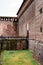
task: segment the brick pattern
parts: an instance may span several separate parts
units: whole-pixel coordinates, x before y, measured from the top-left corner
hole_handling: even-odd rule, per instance
[[[43,43],[42,42],[38,42],[37,40],[35,47],[34,48],[34,52],[33,57],[38,60],[41,64],[42,65],[43,65]]]
[[[17,31],[16,27],[13,23],[13,22],[8,21],[10,22],[2,21],[0,21],[0,36],[8,36],[6,37],[11,36],[17,36]]]
[[[26,40],[19,40],[17,44],[17,50],[23,50],[27,49],[26,45],[27,46]]]
[[[36,26],[35,24],[36,36],[36,40],[38,40],[43,41],[43,32],[40,32],[40,28],[41,26],[43,30],[43,13],[40,13],[40,9],[43,8],[43,0],[35,0],[36,5],[35,3],[36,7],[35,5],[35,17],[36,15],[35,19],[36,23],[35,21]]]
[[[30,7],[27,8],[27,9],[21,17],[20,16],[19,23],[19,35],[22,36],[26,36],[27,34],[26,24],[29,24],[29,31],[33,33],[31,33],[29,34],[34,35],[35,35],[34,31],[35,29],[34,28],[36,27],[32,26],[36,23],[34,23],[35,13],[35,3],[33,2]],[[31,37],[31,36],[30,35],[30,37]]]
[[[27,35],[26,24],[28,23],[29,24],[29,37],[30,39],[35,39],[35,40],[43,41],[43,32],[40,32],[40,27],[42,27],[42,29],[43,29],[43,13],[40,14],[40,9],[43,8],[43,0],[35,0],[31,3],[31,5],[27,8],[27,10],[23,13],[23,15],[19,18],[19,36],[26,36]],[[43,30],[42,31],[43,31]]]
[[[26,36],[27,35],[26,24],[29,24],[29,40],[30,38],[29,43],[29,48],[33,50],[35,49],[33,48],[36,47],[38,48],[34,48],[36,49],[34,53],[35,53],[34,57],[35,55],[35,58],[40,59],[38,60],[42,62],[42,65],[43,65],[43,11],[41,14],[40,11],[41,7],[43,10],[43,0],[35,0],[31,3],[30,7],[29,5],[28,7],[19,19],[19,36]],[[40,32],[40,27],[42,27],[42,32]],[[36,41],[41,41],[39,43]],[[40,56],[41,53],[41,58]],[[22,11],[23,11],[23,10],[22,9]],[[18,15],[19,15],[19,14],[18,13]],[[39,46],[37,46],[37,45],[38,45]]]

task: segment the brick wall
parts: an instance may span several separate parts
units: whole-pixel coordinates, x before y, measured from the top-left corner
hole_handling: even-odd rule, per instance
[[[29,30],[31,33],[31,30],[34,34],[34,26],[33,28],[34,23],[32,22],[34,22],[35,14],[35,3],[34,2],[30,5],[31,6],[27,8],[27,9],[19,19],[19,35],[22,36],[26,36],[27,35],[26,24],[29,24]],[[33,33],[32,35],[34,35]],[[31,25],[31,24],[32,24],[33,25]],[[31,26],[31,29],[30,27]]]
[[[30,40],[29,40],[29,47],[30,49],[34,50],[34,47],[35,47],[35,52],[34,53],[36,54],[34,56],[37,58],[41,61],[43,62],[42,60],[43,60],[43,51],[42,50],[43,50],[43,0],[34,0],[31,4],[30,6],[28,6],[28,8],[25,11],[25,12],[20,16],[20,18],[19,18],[19,36],[26,36],[27,35],[26,24],[29,24],[29,38]],[[42,28],[42,32],[40,31],[40,28]],[[42,7],[42,11],[40,11]],[[41,54],[41,57],[40,56],[39,54]],[[37,41],[39,41],[37,42]],[[37,45],[39,45],[37,46]],[[24,5],[25,6],[25,5]],[[23,10],[22,11],[23,11]],[[19,14],[18,14],[19,15]],[[40,42],[39,42],[40,41]],[[36,47],[37,47],[37,48]],[[36,56],[35,56],[36,55]],[[41,57],[42,57],[42,58]],[[43,64],[42,65],[43,65]]]
[[[43,42],[36,41],[36,46],[35,44],[34,50],[33,57],[38,61],[42,64],[40,65],[43,65]]]
[[[40,9],[43,8],[43,0],[35,0],[31,3],[30,7],[29,5],[28,7],[22,15],[20,16],[19,21],[19,36],[26,36],[27,34],[26,24],[29,24],[29,38],[31,39],[40,40],[38,41],[43,41],[43,13],[40,13]],[[42,32],[40,32],[40,28],[42,27]]]
[[[43,12],[40,13],[40,9],[42,8],[43,10],[43,0],[35,0],[35,41],[36,39],[35,43],[36,43],[34,50],[34,56],[37,60],[41,62],[41,65],[43,65]],[[40,30],[41,26],[42,28],[42,33]]]
[[[40,13],[40,9],[43,8],[43,0],[35,0],[35,22],[36,26],[35,24],[36,36],[36,40],[38,40],[43,41],[43,31],[41,32],[40,33],[40,28],[41,26],[43,30],[43,13]]]
[[[29,24],[29,39],[35,39],[35,1],[32,2],[32,4],[30,6],[28,6],[27,10],[23,13],[23,15],[19,18],[19,36],[26,36],[27,35],[27,29],[26,29],[27,27],[26,26],[27,24]],[[33,49],[34,43],[35,41],[33,40],[33,42],[31,40],[29,41],[29,44],[30,46],[29,47],[30,49]],[[33,43],[33,44],[32,44]]]
[[[17,36],[17,32],[16,25],[13,24],[13,22],[7,21],[0,21],[0,36]]]

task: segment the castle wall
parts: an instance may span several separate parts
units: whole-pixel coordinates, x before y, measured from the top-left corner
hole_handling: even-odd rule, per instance
[[[35,52],[33,54],[35,58],[36,59],[40,62],[41,62],[42,65],[43,65],[43,0],[34,0],[31,4],[25,11],[21,16],[19,19],[19,35],[22,36],[26,36],[27,35],[26,24],[30,25],[29,26],[29,32],[28,30],[29,34],[29,49],[33,50]]]
[[[2,36],[6,37],[11,36],[12,37],[17,36],[17,27],[13,22],[7,21],[0,21],[0,36]]]
[[[33,1],[30,6],[29,5],[27,9],[19,19],[19,36],[26,36],[27,34],[27,23],[29,25],[28,28],[29,26],[28,30],[29,29],[28,33],[29,31],[29,39],[35,39],[35,1]],[[32,49],[33,49],[35,40],[29,40],[29,46],[30,44],[29,48]]]

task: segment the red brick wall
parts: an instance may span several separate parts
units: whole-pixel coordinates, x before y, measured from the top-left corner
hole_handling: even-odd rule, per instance
[[[6,21],[0,21],[0,36],[17,36],[17,31],[16,26],[12,23],[14,22]]]
[[[43,8],[43,0],[35,0],[35,24],[36,36],[36,40],[38,40],[43,41],[43,34],[43,30],[40,32],[40,27],[42,27],[42,29],[43,29],[43,18],[43,13],[40,13],[40,9]]]
[[[33,2],[27,9],[19,19],[19,35],[22,36],[26,36],[27,35],[26,24],[29,24],[29,33],[30,31],[29,35],[30,33],[30,38],[36,38],[32,36],[36,35],[35,34],[35,19],[34,21],[35,17],[35,3]],[[31,32],[32,32],[32,33],[31,34]]]
[[[40,9],[43,8],[43,0],[35,0],[31,3],[30,7],[29,5],[28,7],[19,19],[19,35],[22,36],[26,36],[27,32],[26,29],[26,25],[28,22],[29,26],[29,34],[30,38],[29,36],[30,39],[34,39],[38,40],[43,41],[43,34],[43,30],[42,30],[42,32],[40,32],[40,27],[42,27],[42,29],[43,29],[43,13],[41,15],[40,13]],[[19,14],[18,13],[18,15],[19,15]]]
[[[26,26],[27,22],[29,25],[29,38],[33,40],[29,40],[30,48],[33,48],[35,46],[36,40],[41,41],[42,43],[43,39],[43,13],[40,14],[40,9],[43,8],[43,0],[35,0],[31,3],[30,7],[29,5],[28,7],[22,15],[20,16],[19,21],[19,36],[26,36],[27,35]],[[40,32],[40,27],[42,27],[42,32]],[[25,6],[24,4],[23,6]],[[22,11],[23,11],[23,10],[22,9]],[[19,14],[18,13],[18,15],[19,15]],[[33,41],[33,42],[32,43],[32,41]]]

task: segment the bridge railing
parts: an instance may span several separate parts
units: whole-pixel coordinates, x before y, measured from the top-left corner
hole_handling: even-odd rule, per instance
[[[28,38],[23,36],[18,36],[20,37],[0,37],[0,50],[17,50],[28,49]]]

